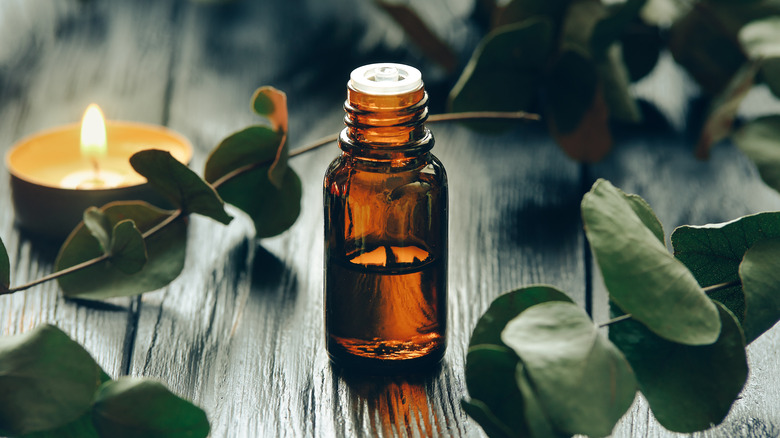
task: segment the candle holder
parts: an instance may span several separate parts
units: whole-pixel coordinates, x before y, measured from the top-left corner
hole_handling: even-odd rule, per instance
[[[93,170],[89,159],[82,157],[80,149],[80,135],[81,125],[75,124],[57,127],[31,135],[17,142],[6,155],[6,165],[10,175],[10,184],[17,223],[21,228],[38,236],[61,240],[65,238],[82,219],[83,211],[91,206],[99,207],[111,201],[128,200],[142,200],[158,205],[165,204],[164,200],[147,184],[145,178],[135,172],[129,163],[129,158],[137,152],[147,149],[157,149],[169,151],[180,162],[188,164],[192,156],[192,145],[186,138],[176,132],[161,126],[130,122],[106,121],[107,152],[100,159],[100,169]],[[93,171],[97,175],[110,175],[109,182],[106,186],[72,183],[82,175]]]

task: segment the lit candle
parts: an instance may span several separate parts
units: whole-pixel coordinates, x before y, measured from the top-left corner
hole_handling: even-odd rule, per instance
[[[84,210],[90,206],[100,206],[115,200],[138,200],[160,201],[142,176],[136,173],[129,163],[129,158],[139,150],[158,149],[169,151],[179,162],[188,163],[192,154],[192,147],[189,141],[179,134],[161,126],[128,122],[106,121],[97,105],[92,104],[86,111],[81,125],[67,125],[34,134],[16,143],[6,156],[6,163],[11,175],[11,187],[17,222],[21,227],[37,234],[60,239],[65,237],[81,219]]]

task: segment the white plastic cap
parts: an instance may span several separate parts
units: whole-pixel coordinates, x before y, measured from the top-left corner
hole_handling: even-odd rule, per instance
[[[413,67],[407,65],[392,63],[378,63],[363,66],[353,70],[350,76],[350,83],[351,87],[358,91],[372,95],[393,95],[406,93],[419,89],[423,84],[420,71]]]

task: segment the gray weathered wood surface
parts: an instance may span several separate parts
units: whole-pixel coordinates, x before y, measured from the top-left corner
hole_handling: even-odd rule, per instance
[[[453,123],[432,125],[437,141],[434,151],[444,163],[450,179],[451,215],[449,291],[450,343],[443,368],[432,375],[412,378],[364,378],[333,373],[325,356],[322,317],[322,217],[321,180],[328,162],[339,152],[334,144],[290,161],[303,181],[302,215],[290,230],[275,238],[255,241],[251,222],[233,209],[238,218],[227,227],[203,218],[192,218],[184,273],[167,288],[135,298],[109,300],[115,307],[88,306],[59,298],[56,283],[48,283],[26,292],[0,297],[0,335],[22,333],[44,322],[55,323],[87,348],[111,376],[131,375],[158,378],[174,391],[204,407],[212,423],[212,436],[483,436],[481,429],[462,412],[458,400],[465,395],[463,368],[469,334],[479,316],[500,293],[531,283],[550,283],[568,292],[600,322],[606,319],[606,297],[586,249],[579,216],[579,200],[594,178],[604,176],[629,192],[640,193],[656,210],[669,233],[676,225],[718,222],[754,212],[780,209],[780,195],[762,185],[752,165],[729,144],[717,147],[710,162],[694,160],[689,140],[680,133],[692,85],[671,68],[637,87],[637,93],[656,103],[672,121],[674,129],[619,134],[615,151],[599,166],[581,166],[566,158],[541,129],[523,126],[499,136],[481,136]],[[75,122],[89,102],[98,102],[110,118],[164,124],[190,137],[196,149],[192,167],[201,170],[209,150],[228,134],[256,122],[249,108],[249,96],[259,85],[272,85],[288,92],[292,148],[340,130],[346,79],[352,67],[383,60],[410,63],[421,67],[437,113],[453,80],[413,49],[398,28],[368,1],[239,1],[218,6],[185,1],[132,0],[4,0],[0,5],[0,147],[4,152],[20,137],[54,125]],[[749,347],[751,375],[744,392],[724,424],[699,436],[767,437],[780,435],[780,329],[775,328]],[[7,177],[0,179],[0,233],[12,259],[12,284],[20,284],[49,273],[58,246],[30,239],[15,228]],[[468,20],[472,1],[439,1],[418,6],[434,19],[436,31],[459,49],[462,63],[476,42],[477,32]],[[615,430],[615,436],[671,436],[654,421],[641,399]]]

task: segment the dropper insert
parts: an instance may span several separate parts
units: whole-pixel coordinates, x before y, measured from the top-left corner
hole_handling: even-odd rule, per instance
[[[392,63],[378,63],[359,67],[351,72],[349,84],[352,88],[360,92],[371,95],[392,95],[408,93],[422,88],[422,80],[420,71],[413,67],[407,65]]]

